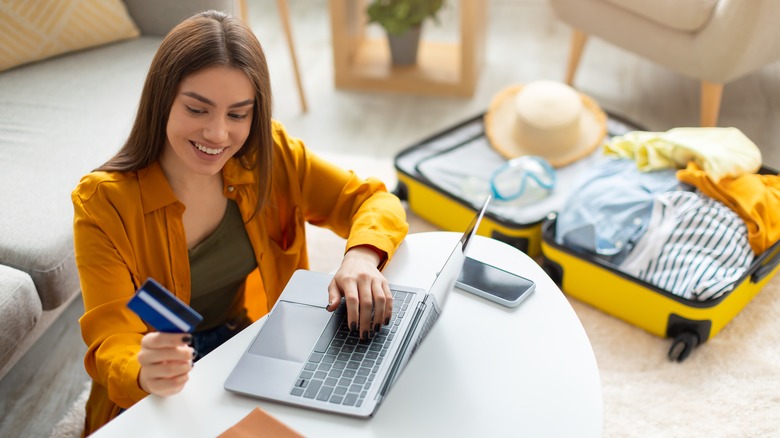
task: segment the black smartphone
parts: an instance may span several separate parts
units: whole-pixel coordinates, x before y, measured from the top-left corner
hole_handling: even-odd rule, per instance
[[[459,288],[508,307],[516,307],[535,290],[535,283],[529,279],[474,259],[467,257],[455,286]]]

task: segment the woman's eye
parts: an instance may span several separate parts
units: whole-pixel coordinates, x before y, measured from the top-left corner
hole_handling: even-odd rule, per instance
[[[247,114],[240,114],[232,113],[228,116],[236,120],[243,120],[247,118]]]
[[[190,113],[197,115],[203,114],[206,112],[186,105],[185,106]]]

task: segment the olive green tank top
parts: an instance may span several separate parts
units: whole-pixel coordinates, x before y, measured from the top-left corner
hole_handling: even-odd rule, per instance
[[[253,249],[245,229],[238,205],[232,200],[228,200],[225,215],[214,232],[196,246],[188,251],[191,275],[191,307],[203,316],[205,320],[196,328],[198,332],[211,329],[245,315],[244,297],[240,290],[245,279],[257,266]]]

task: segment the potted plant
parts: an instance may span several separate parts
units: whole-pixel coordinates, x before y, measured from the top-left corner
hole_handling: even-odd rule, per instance
[[[445,0],[375,0],[367,7],[367,14],[369,18],[369,23],[377,23],[385,29],[388,37],[393,65],[408,65],[416,63],[422,23],[429,17],[438,23],[437,13],[443,6]]]

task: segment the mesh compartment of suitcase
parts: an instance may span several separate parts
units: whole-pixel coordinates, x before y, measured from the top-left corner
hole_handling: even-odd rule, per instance
[[[506,163],[505,159],[492,149],[484,132],[482,114],[430,137],[402,151],[395,159],[395,166],[398,171],[438,191],[459,203],[473,209],[479,208],[489,190],[489,178],[496,169]],[[538,224],[551,212],[557,211],[564,203],[573,189],[573,184],[584,171],[600,160],[604,159],[601,147],[591,155],[568,166],[556,169],[556,185],[549,197],[536,202],[521,205],[493,200],[486,214],[498,222],[520,225]],[[607,123],[608,136],[621,135],[633,130],[642,130],[640,126],[613,115],[609,115]],[[482,188],[482,193],[469,193],[468,186],[476,185]],[[408,195],[401,189],[395,191],[403,200]]]

